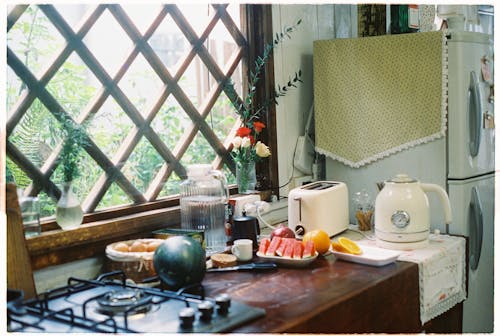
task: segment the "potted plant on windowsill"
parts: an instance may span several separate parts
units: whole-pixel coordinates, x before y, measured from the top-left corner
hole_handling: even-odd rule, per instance
[[[80,153],[83,145],[88,141],[85,133],[84,126],[74,123],[70,118],[65,115],[61,114],[61,127],[60,129],[63,142],[59,160],[63,173],[63,179],[61,195],[56,206],[56,221],[63,230],[71,230],[79,227],[83,220],[83,211],[80,202],[74,193],[72,188],[74,179],[80,175],[79,171]]]
[[[273,52],[274,48],[285,40],[291,38],[290,34],[294,32],[301,23],[300,18],[293,26],[285,27],[280,33],[276,33],[272,43],[266,44],[262,55],[257,58],[254,65],[254,70],[250,72],[248,87],[244,100],[240,100],[231,81],[226,84],[225,91],[228,97],[231,101],[241,121],[241,127],[237,128],[236,135],[231,143],[233,147],[231,154],[236,164],[236,177],[239,193],[249,193],[255,190],[256,182],[255,163],[258,161],[271,155],[269,147],[258,139],[262,131],[266,126],[262,120],[268,109],[273,104],[278,104],[278,98],[286,95],[288,91],[296,87],[301,81],[301,71],[299,70],[291,77],[285,85],[278,85],[272,94],[270,99],[264,101],[261,105],[257,105],[254,99],[258,82],[266,64],[269,60]]]

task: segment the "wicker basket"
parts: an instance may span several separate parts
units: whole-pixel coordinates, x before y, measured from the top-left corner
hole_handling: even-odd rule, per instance
[[[153,264],[153,258],[154,252],[123,252],[115,250],[114,246],[119,243],[124,243],[130,246],[136,241],[139,241],[145,244],[155,241],[161,242],[165,240],[162,239],[136,239],[127,241],[117,242],[110,244],[106,247],[106,262],[105,266],[107,272],[118,270],[123,270],[127,278],[132,280],[137,283],[141,283],[144,279],[152,277],[156,275]]]

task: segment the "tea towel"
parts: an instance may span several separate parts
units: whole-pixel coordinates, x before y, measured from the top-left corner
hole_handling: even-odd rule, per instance
[[[346,39],[322,40],[314,42],[313,60],[316,151],[352,167],[357,168],[408,148],[437,139],[445,135],[446,126],[447,78],[447,50],[445,33],[441,31],[431,32]]]
[[[397,260],[402,261],[410,262],[418,264],[419,276],[420,318],[422,325],[452,308],[458,303],[462,302],[466,297],[466,279],[465,238],[461,237],[441,234],[429,234],[429,245],[423,248],[404,251],[399,251],[401,252]],[[360,246],[365,245],[376,247],[376,240],[363,239],[358,241]]]
[[[399,261],[405,261],[417,263],[419,268],[420,298],[420,317],[422,325],[437,316],[445,312],[466,298],[466,273],[465,250],[465,238],[445,235],[430,235],[429,246],[425,248],[408,251],[403,252],[398,258]]]

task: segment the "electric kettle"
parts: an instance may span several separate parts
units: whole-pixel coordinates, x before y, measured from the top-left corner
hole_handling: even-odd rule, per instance
[[[398,174],[393,178],[385,182],[384,186],[377,196],[375,202],[375,233],[377,246],[385,248],[401,250],[421,248],[427,246],[430,228],[430,213],[429,202],[425,192],[436,192],[439,197],[444,211],[445,219],[447,225],[451,224],[452,219],[450,202],[446,191],[438,185],[434,184],[421,183],[405,174]]]

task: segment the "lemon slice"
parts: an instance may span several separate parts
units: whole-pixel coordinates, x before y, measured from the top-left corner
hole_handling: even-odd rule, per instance
[[[338,245],[339,245],[348,253],[352,254],[359,255],[363,253],[360,247],[353,241],[345,237],[339,237],[338,240]]]
[[[332,247],[335,251],[345,253],[350,253],[345,249],[344,248],[344,247],[338,243],[334,241],[332,243]]]

